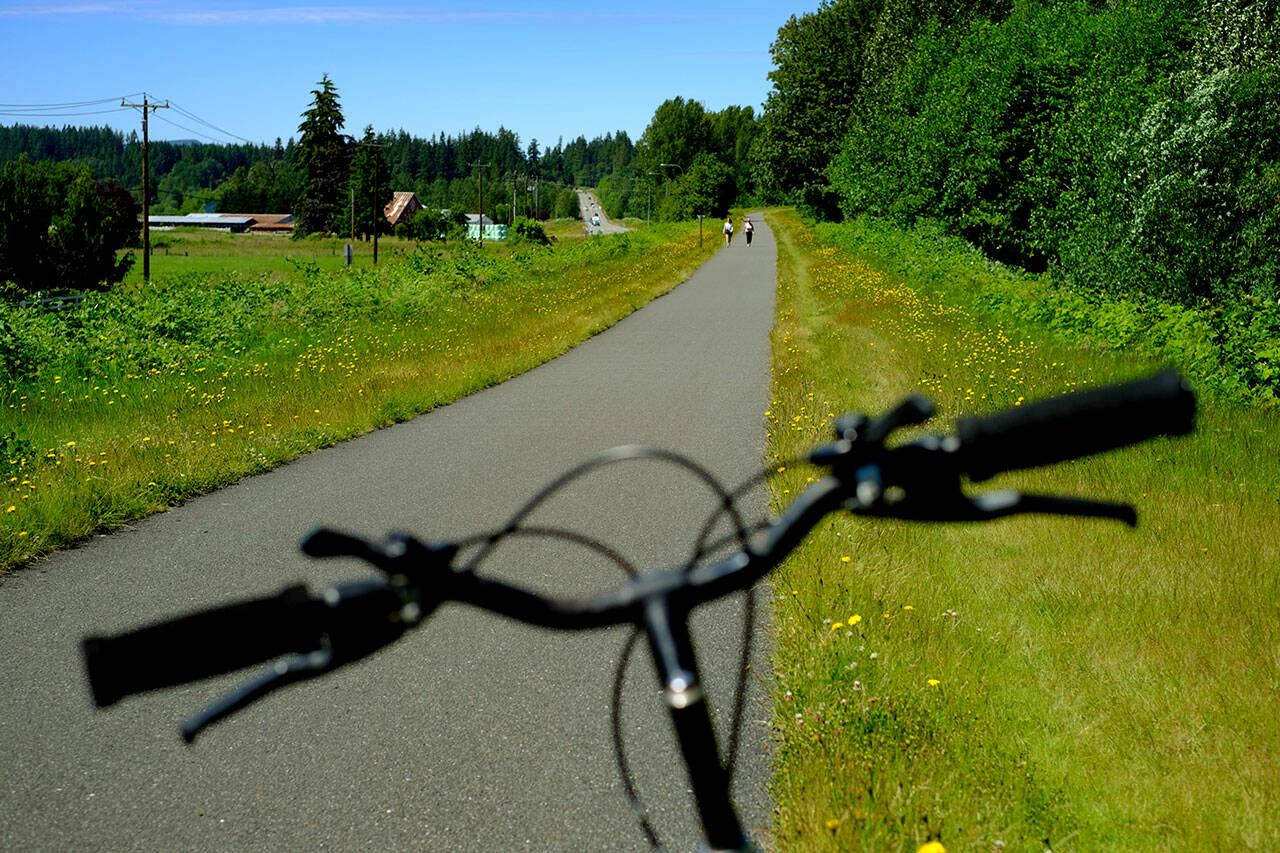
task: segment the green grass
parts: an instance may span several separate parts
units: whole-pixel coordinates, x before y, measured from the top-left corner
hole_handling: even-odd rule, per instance
[[[236,234],[186,227],[168,231],[153,232],[151,236],[151,273],[153,278],[193,274],[256,276],[262,274],[298,279],[298,263],[314,265],[324,272],[342,272],[345,266],[344,246],[351,243],[354,269],[373,268],[373,242],[318,235],[296,240],[287,234]],[[415,251],[415,242],[392,236],[380,236],[378,246],[378,264],[392,263]],[[575,220],[552,220],[544,224],[546,232],[557,240],[575,241],[585,238],[581,223]],[[143,282],[141,248],[127,250],[136,259],[124,281],[127,286]],[[505,243],[486,241],[484,250],[500,257],[508,257],[519,249]],[[449,250],[442,244],[431,244],[438,249]]]
[[[316,261],[252,275],[242,271],[250,261],[271,267],[280,257],[230,254],[217,274],[166,273],[156,264],[150,286],[122,286],[110,294],[91,295],[75,310],[53,316],[4,305],[0,321],[9,333],[0,347],[0,365],[10,374],[0,389],[0,572],[76,541],[329,444],[408,418],[498,382],[564,352],[682,281],[714,251],[714,244],[699,249],[695,226],[678,224],[631,235],[559,243],[554,247],[432,247],[368,267],[327,271]],[[198,234],[186,243],[190,256],[215,265],[228,242]]]
[[[1277,543],[1280,427],[1275,414],[1204,396],[1197,432],[1042,471],[1001,477],[992,486],[1132,501],[1142,518],[1136,531],[1106,522],[1024,517],[980,525],[928,526],[834,517],[815,532],[776,577],[776,847],[781,850],[910,850],[935,837],[954,850],[1153,850],[1254,849],[1269,846],[1280,831],[1280,731],[1274,706],[1280,691],[1280,547]],[[941,407],[934,429],[945,430],[959,413],[989,411],[1055,393],[1142,374],[1154,365],[1095,347],[1074,348],[1032,327],[1019,327],[974,310],[973,282],[950,279],[925,259],[927,247],[905,245],[889,258],[880,246],[830,245],[781,212],[770,219],[780,242],[778,322],[774,332],[775,390],[769,416],[772,458],[788,459],[829,435],[832,416],[848,409],[878,413],[907,391],[922,391]],[[773,501],[781,506],[816,473],[793,465],[775,483]]]

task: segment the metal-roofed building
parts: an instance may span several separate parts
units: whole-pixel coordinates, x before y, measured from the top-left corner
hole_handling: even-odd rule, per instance
[[[394,192],[392,201],[385,206],[384,214],[390,226],[394,228],[407,220],[415,213],[424,209],[423,206],[417,198],[415,192]]]
[[[231,215],[200,213],[191,213],[184,216],[160,216],[152,215],[148,217],[148,227],[153,230],[166,230],[178,227],[194,227],[228,231],[235,233],[245,232],[256,222],[252,217],[245,215]]]

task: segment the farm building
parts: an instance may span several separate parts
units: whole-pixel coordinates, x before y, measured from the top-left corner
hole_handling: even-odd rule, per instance
[[[389,224],[393,229],[407,220],[415,213],[424,209],[414,192],[395,192],[391,202],[385,206],[384,213]]]
[[[500,225],[496,224],[487,216],[482,216],[478,214],[466,214],[467,239],[479,240],[481,236],[481,224],[483,224],[483,240],[506,241],[508,234],[508,226],[504,224]]]
[[[169,230],[176,227],[194,227],[238,233],[252,232],[257,233],[286,233],[293,230],[294,216],[290,214],[244,214],[222,213],[192,213],[182,216],[148,216],[148,225],[151,230]]]
[[[152,215],[148,217],[148,227],[152,230],[169,230],[176,227],[193,227],[241,233],[246,232],[255,221],[247,215],[228,215],[213,213],[191,213],[183,216]]]
[[[292,233],[294,226],[295,218],[294,214],[269,214],[252,213],[248,214],[222,214],[226,216],[247,216],[253,219],[254,223],[249,227],[249,231],[255,233]]]

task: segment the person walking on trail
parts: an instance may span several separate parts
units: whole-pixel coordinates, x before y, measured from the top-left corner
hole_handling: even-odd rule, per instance
[[[749,217],[744,217],[743,232],[745,237],[748,248],[751,244],[754,231],[754,227]]]
[[[723,227],[723,231],[725,239],[725,245],[726,247],[730,246],[734,229],[731,217],[727,216]]]

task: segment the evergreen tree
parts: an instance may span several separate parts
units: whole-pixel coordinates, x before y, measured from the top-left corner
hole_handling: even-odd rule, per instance
[[[296,216],[295,235],[300,236],[314,232],[342,230],[342,215],[347,212],[344,199],[349,173],[350,151],[349,139],[340,133],[344,122],[337,90],[326,74],[318,84],[320,88],[312,91],[313,99],[311,106],[302,116],[303,120],[298,129],[300,137],[297,149],[298,162],[305,176],[302,197]]]
[[[384,211],[393,194],[390,172],[381,154],[380,147],[371,125],[365,128],[363,139],[358,144],[352,157],[348,183],[348,203],[355,206],[348,214],[354,222],[354,232],[367,238],[378,228],[380,233],[386,233],[387,227]],[[347,225],[345,230],[350,230],[351,225]]]

